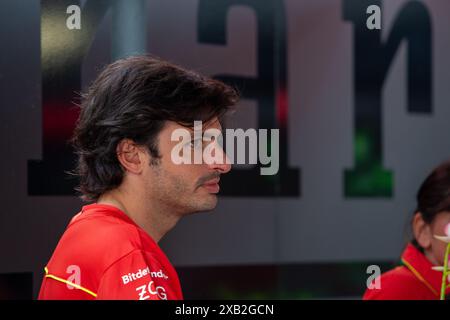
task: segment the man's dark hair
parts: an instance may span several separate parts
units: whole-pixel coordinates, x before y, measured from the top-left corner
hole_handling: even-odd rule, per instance
[[[133,140],[136,144],[146,146],[151,156],[156,159],[160,157],[156,138],[166,121],[172,121],[187,127],[192,127],[195,119],[206,123],[216,117],[220,118],[238,101],[238,94],[234,89],[220,81],[212,79],[152,56],[143,55],[124,58],[106,66],[82,97],[81,110],[72,141],[78,156],[78,163],[75,172],[81,181],[77,190],[81,192],[83,200],[97,200],[103,193],[120,185],[123,179],[124,171],[119,162],[116,153],[117,144],[124,138]]]
[[[419,212],[421,215],[425,223],[431,224],[439,213],[447,211],[450,211],[450,161],[448,161],[443,163],[436,168],[429,174],[420,187],[416,196],[417,202],[417,206],[415,213]],[[413,238],[412,242],[419,250],[424,251],[419,245],[416,239]]]

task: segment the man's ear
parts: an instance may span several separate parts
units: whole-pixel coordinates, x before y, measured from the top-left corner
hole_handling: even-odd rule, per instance
[[[127,171],[131,173],[140,174],[142,171],[143,166],[142,149],[133,141],[129,139],[122,139],[118,144],[116,150],[116,154],[119,161],[122,167]]]
[[[431,226],[424,221],[421,213],[420,212],[416,212],[414,216],[412,225],[413,231],[415,238],[420,246],[425,249],[428,249],[431,245],[433,236],[431,230]]]

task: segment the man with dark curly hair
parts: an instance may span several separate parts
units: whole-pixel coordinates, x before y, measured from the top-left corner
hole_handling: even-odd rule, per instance
[[[96,79],[83,97],[80,116],[74,134],[73,143],[78,156],[77,174],[80,180],[79,188],[82,198],[94,203],[85,206],[71,220],[45,269],[45,274],[38,299],[131,299],[150,300],[183,299],[182,293],[177,273],[158,245],[159,240],[184,216],[196,212],[211,210],[216,206],[220,175],[230,171],[229,161],[188,164],[175,164],[170,154],[177,142],[172,140],[172,133],[178,129],[194,131],[194,121],[201,121],[203,130],[212,129],[221,130],[221,120],[230,107],[236,104],[238,96],[235,90],[221,82],[198,74],[157,58],[145,55],[121,59],[107,66]],[[189,141],[188,149],[193,153],[198,146],[204,147],[204,141]],[[216,146],[215,158],[227,158],[220,146]],[[213,139],[210,143],[219,143]]]

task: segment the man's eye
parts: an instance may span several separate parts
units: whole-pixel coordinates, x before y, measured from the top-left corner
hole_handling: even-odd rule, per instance
[[[202,140],[200,139],[195,139],[197,140],[192,140],[190,143],[190,147],[194,148],[198,148],[202,146]]]

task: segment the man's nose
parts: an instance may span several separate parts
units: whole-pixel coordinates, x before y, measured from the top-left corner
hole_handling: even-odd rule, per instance
[[[225,152],[219,144],[216,144],[215,152],[219,152],[220,154],[216,157],[221,160],[219,161],[215,161],[211,164],[207,165],[213,170],[215,170],[222,174],[229,172],[231,169],[231,162]]]

